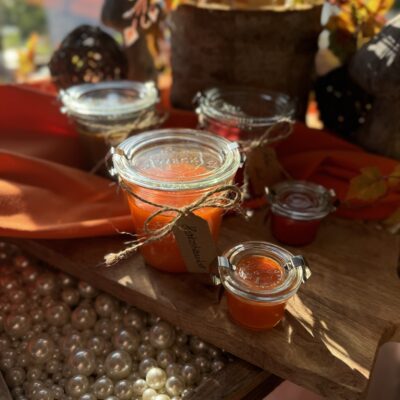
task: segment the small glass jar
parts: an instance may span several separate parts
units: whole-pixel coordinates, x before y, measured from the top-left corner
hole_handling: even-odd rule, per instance
[[[250,141],[259,137],[265,133],[268,128],[285,118],[292,119],[295,112],[295,108],[293,102],[284,94],[250,88],[211,88],[197,95],[196,100],[198,106],[196,111],[199,119],[199,125],[201,128],[219,135],[233,141]],[[282,128],[273,131],[268,139],[268,143],[274,143],[286,138],[290,133],[289,129]]]
[[[240,164],[240,155],[237,145],[223,138],[204,131],[181,129],[166,129],[147,132],[130,137],[118,146],[113,156],[114,171],[129,189],[127,196],[136,232],[145,236],[144,225],[147,218],[160,209],[133,196],[129,191],[144,200],[158,205],[179,208],[188,206],[216,187],[232,183],[236,172]],[[186,268],[173,234],[139,248],[148,264],[160,270],[171,272],[187,272]],[[193,212],[207,221],[213,238],[217,240],[223,213],[222,208],[201,208]],[[150,222],[149,229],[155,229],[167,225],[177,214],[171,211],[160,214]]]
[[[271,189],[266,189],[271,208],[271,231],[276,239],[285,244],[296,246],[302,246],[311,243],[315,238],[322,219],[335,210],[336,196],[334,191],[317,184],[305,181],[286,181],[274,185]]]
[[[223,256],[219,258],[219,276],[226,293],[228,312],[232,320],[243,327],[253,330],[265,330],[273,328],[282,320],[287,302],[296,294],[301,284],[309,278],[311,273],[303,257],[295,256],[285,249],[270,243],[258,241],[248,241],[240,244],[226,251]]]
[[[63,111],[67,113],[75,124],[77,128],[82,147],[84,150],[88,168],[94,168],[101,165],[111,146],[116,146],[129,136],[140,132],[160,126],[164,119],[164,115],[157,109],[159,98],[156,87],[153,82],[144,83],[129,81],[111,81],[92,84],[83,84],[74,86],[60,92],[60,98],[63,105]]]

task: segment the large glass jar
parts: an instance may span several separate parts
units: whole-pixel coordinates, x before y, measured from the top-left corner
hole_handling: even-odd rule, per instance
[[[290,119],[294,117],[295,108],[293,103],[288,96],[278,93],[250,88],[212,88],[207,90],[203,93],[199,93],[196,99],[198,106],[196,111],[199,119],[199,126],[203,129],[225,137],[230,140],[235,141],[248,141],[256,139],[263,135],[272,126],[283,119]],[[269,143],[277,142],[287,137],[290,131],[283,126],[281,129],[274,130],[267,139]]]
[[[180,129],[166,129],[141,133],[127,139],[118,146],[113,156],[113,161],[115,172],[127,187],[127,196],[135,229],[139,235],[146,235],[144,226],[146,219],[161,208],[155,205],[179,208],[186,207],[203,196],[207,192],[219,186],[232,183],[240,162],[240,155],[236,145],[223,138],[204,131]],[[169,272],[186,272],[186,267],[173,234],[152,243],[144,245],[140,250],[147,263],[155,268]],[[217,240],[223,212],[222,208],[199,208],[194,213],[207,221],[213,238]],[[159,228],[166,225],[176,216],[176,212],[170,211],[157,215],[149,224],[150,229]]]
[[[264,330],[271,329],[280,322],[284,315],[286,304],[298,291],[302,283],[310,277],[311,273],[303,257],[294,255],[285,249],[270,243],[258,241],[248,241],[240,244],[226,251],[220,259],[219,274],[221,282],[225,289],[228,312],[233,321],[246,328],[253,330]]]
[[[267,193],[271,208],[271,230],[276,239],[283,243],[294,246],[302,246],[311,243],[316,237],[322,219],[335,210],[336,196],[335,192],[315,183],[304,181],[287,181],[276,184],[271,188],[267,189]]]
[[[77,127],[81,143],[84,150],[88,168],[100,167],[111,146],[116,146],[129,136],[140,132],[160,126],[165,116],[157,109],[159,100],[157,89],[152,82],[144,83],[129,81],[111,81],[92,84],[83,84],[74,86],[60,92],[60,98],[63,104],[63,109],[70,117]]]

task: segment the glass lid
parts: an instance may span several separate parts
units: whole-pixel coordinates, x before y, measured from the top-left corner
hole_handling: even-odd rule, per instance
[[[158,95],[157,90],[153,82],[144,83],[129,81],[110,81],[92,84],[83,84],[74,86],[60,92],[60,98],[64,106],[66,112],[75,116],[89,118],[104,117],[111,119],[123,118],[153,106],[158,102]]]
[[[269,91],[249,88],[212,88],[198,95],[198,99],[199,107],[198,112],[216,120],[227,124],[249,129],[271,126],[284,118],[289,119],[293,118],[295,110],[293,102],[286,95]]]
[[[163,129],[137,134],[127,139],[116,148],[113,155],[113,161],[115,173],[128,182],[147,188],[168,191],[175,191],[193,189],[202,189],[226,183],[232,179],[240,164],[240,155],[237,144],[229,141],[222,137],[207,132],[187,129]]]
[[[310,220],[323,218],[330,213],[335,210],[334,204],[336,195],[333,189],[329,190],[322,186],[311,182],[303,181],[287,181],[281,182],[266,190],[271,206],[272,211],[276,214],[285,216],[299,220]]]
[[[250,241],[239,244],[227,251],[224,256],[219,258],[219,274],[221,282],[227,290],[241,297],[256,301],[275,302],[285,301],[297,291],[301,283],[306,281],[310,277],[311,273],[305,261],[302,257],[293,255],[293,254],[281,247],[268,242],[254,241]]]

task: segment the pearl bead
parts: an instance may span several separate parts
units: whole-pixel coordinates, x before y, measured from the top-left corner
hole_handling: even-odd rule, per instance
[[[165,321],[160,321],[151,328],[150,333],[150,342],[153,347],[160,349],[164,349],[170,347],[174,343],[175,337],[175,333],[173,327]]]
[[[191,351],[195,354],[203,353],[207,351],[208,347],[206,343],[197,337],[196,336],[192,336],[190,339],[190,347]]]
[[[27,367],[29,363],[29,358],[28,354],[24,352],[18,355],[17,358],[16,364],[20,367]]]
[[[211,369],[213,373],[218,372],[224,368],[225,367],[225,363],[220,359],[216,359],[211,362]]]
[[[13,260],[14,266],[19,269],[25,269],[30,263],[28,258],[23,255],[17,255],[19,256],[15,256]]]
[[[154,400],[155,396],[157,396],[157,392],[153,389],[149,388],[145,390],[142,395],[142,400]]]
[[[110,378],[106,377],[107,376],[102,376],[95,381],[92,387],[92,391],[95,397],[99,399],[104,399],[109,396],[112,395],[114,388],[113,383]]]
[[[147,372],[146,377],[146,382],[148,386],[152,388],[157,390],[163,388],[166,382],[166,373],[160,368],[152,368]]]
[[[117,398],[121,400],[129,400],[131,399],[133,395],[133,391],[132,384],[130,381],[126,380],[121,380],[117,382],[116,381],[114,388],[114,393]]]
[[[96,336],[92,336],[87,340],[87,344],[88,349],[92,350],[95,355],[97,356],[101,355],[105,347],[104,339],[102,337]]]
[[[83,346],[83,340],[80,334],[76,333],[72,333],[68,336],[66,336],[61,339],[60,343],[60,347],[61,351],[64,356],[68,356],[71,353],[82,348]]]
[[[61,363],[58,361],[53,359],[49,361],[46,366],[46,370],[49,374],[53,374],[61,370]]]
[[[97,376],[101,376],[105,374],[106,373],[104,365],[104,362],[98,361],[97,360],[96,366],[95,373]]]
[[[37,278],[39,274],[39,270],[36,267],[32,266],[27,266],[27,267],[23,269],[20,273],[21,279],[24,283],[30,283],[34,282]]]
[[[53,385],[52,384],[51,389],[53,392],[54,398],[58,400],[63,400],[65,396],[65,393],[63,388],[57,385]]]
[[[26,375],[24,369],[20,367],[15,367],[9,370],[8,370],[5,376],[6,383],[11,387],[16,387],[22,385],[25,380]]]
[[[77,397],[82,395],[85,394],[89,387],[89,382],[87,377],[82,375],[76,375],[72,377],[71,377],[68,381],[65,388],[67,393],[68,394],[73,397]]]
[[[112,342],[115,348],[123,350],[129,353],[135,352],[140,344],[140,336],[136,332],[132,330],[130,331],[126,329],[121,329],[114,334],[112,338]]]
[[[165,369],[167,366],[175,361],[175,357],[174,353],[170,350],[166,349],[162,350],[157,354],[157,362],[159,366]]]
[[[165,387],[168,394],[172,396],[177,396],[181,395],[181,394],[185,388],[185,386],[183,382],[180,378],[174,376],[170,376],[167,380],[165,384]]]
[[[36,280],[36,282],[38,293],[43,296],[49,295],[51,294],[56,290],[57,286],[56,281],[55,274],[51,272],[43,272]]]
[[[130,374],[132,366],[132,361],[128,353],[122,350],[115,350],[108,355],[106,359],[104,364],[107,376],[113,379],[124,379]]]
[[[79,330],[83,330],[88,329],[94,326],[96,322],[97,316],[95,311],[92,307],[84,305],[86,306],[78,306],[73,312],[71,318],[71,322],[73,327]]]
[[[45,315],[44,311],[40,308],[35,308],[31,310],[30,315],[32,319],[33,323],[38,323],[43,321],[45,316]]]
[[[157,363],[155,359],[151,358],[145,358],[140,362],[139,367],[139,373],[141,377],[145,377],[150,369],[154,367],[157,367]]]
[[[24,302],[26,298],[26,295],[24,290],[15,288],[17,289],[14,289],[9,292],[9,299],[11,302],[12,303],[16,304],[20,304]]]
[[[62,272],[59,272],[57,277],[58,281],[63,288],[74,286],[75,282],[75,279],[71,276]]]
[[[132,384],[132,388],[133,394],[138,395],[136,396],[142,395],[145,390],[147,389],[147,384],[145,380],[143,379],[138,379]]]
[[[181,399],[184,399],[192,395],[193,393],[193,389],[191,388],[186,388],[182,393],[181,397],[183,398]]]
[[[97,289],[92,286],[86,282],[80,281],[78,284],[78,289],[81,296],[85,298],[94,298],[97,294],[98,293]]]
[[[188,336],[182,332],[179,332],[176,336],[176,343],[179,345],[184,345],[186,344],[188,340]]]
[[[6,337],[4,336],[0,336],[0,354],[3,354],[4,351],[8,349],[11,345],[11,344],[10,340]]]
[[[152,357],[155,355],[155,349],[149,344],[144,343],[140,345],[139,346],[137,350],[137,354],[140,360],[141,359]]]
[[[197,369],[194,365],[190,364],[185,364],[182,368],[181,375],[183,379],[183,380],[187,385],[191,385],[195,384],[198,380],[199,378],[199,374]]]
[[[221,356],[221,351],[217,348],[211,345],[208,345],[208,353],[213,359],[217,358]]]
[[[108,337],[112,335],[112,321],[108,319],[102,318],[97,321],[95,325],[94,330],[97,335]]]
[[[35,363],[43,363],[47,361],[51,358],[54,351],[55,346],[53,341],[49,337],[45,335],[39,335],[34,337],[28,341],[28,347],[27,349],[30,356]]]
[[[175,363],[170,363],[166,368],[166,372],[168,377],[175,376],[181,376],[182,368],[183,367],[179,364]]]
[[[205,356],[201,355],[197,355],[193,360],[193,361],[195,365],[201,373],[205,373],[209,371],[210,369],[210,364],[208,360]]]
[[[94,394],[90,393],[87,393],[83,395],[78,399],[81,400],[97,400],[96,396]]]
[[[53,305],[46,309],[46,317],[47,321],[50,325],[57,326],[62,326],[66,324],[69,320],[70,316],[70,311],[69,307],[65,304],[60,302]]]
[[[93,352],[89,350],[85,350],[81,349],[82,350],[77,350],[69,356],[68,361],[68,365],[71,370],[73,374],[89,376],[93,373],[96,367],[96,361]]]
[[[120,400],[115,396],[109,396],[104,400]]]
[[[159,394],[155,396],[153,400],[171,400],[169,396],[165,394]]]
[[[103,293],[101,293],[96,297],[95,304],[95,309],[98,315],[102,317],[109,317],[116,313],[117,309],[117,302],[112,297],[107,294]]]
[[[15,315],[9,315],[5,320],[4,325],[4,329],[7,334],[14,337],[20,337],[24,336],[28,332],[31,327],[31,318],[26,314],[17,314]]]
[[[138,310],[134,309],[130,309],[123,317],[123,323],[126,328],[133,328],[139,331],[143,329],[145,324],[143,314]]]
[[[64,302],[70,306],[76,306],[79,302],[80,298],[80,294],[78,290],[74,288],[68,287],[61,292],[61,297]]]
[[[45,388],[41,388],[39,389],[33,393],[32,400],[54,400],[54,395],[51,389]]]
[[[27,372],[26,377],[28,381],[37,381],[40,377],[42,372],[40,368],[38,367],[32,366],[34,367],[29,367],[28,371]]]

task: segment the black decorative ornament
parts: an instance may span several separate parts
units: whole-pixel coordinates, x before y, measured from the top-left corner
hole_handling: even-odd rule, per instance
[[[125,55],[116,41],[108,34],[98,27],[86,25],[82,25],[70,32],[61,43],[59,49],[55,51],[50,61],[49,66],[52,78],[57,87],[64,89],[77,84],[86,83],[96,83],[102,81],[127,79],[128,63]]]

